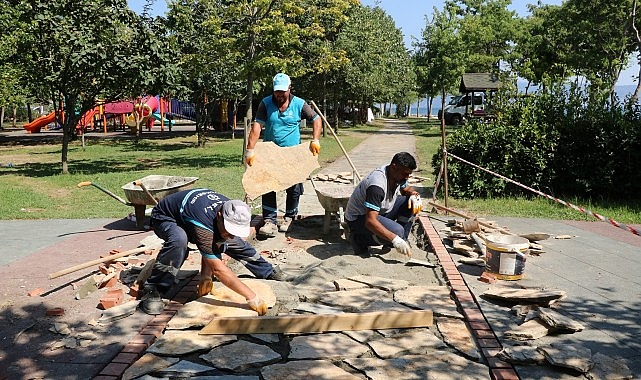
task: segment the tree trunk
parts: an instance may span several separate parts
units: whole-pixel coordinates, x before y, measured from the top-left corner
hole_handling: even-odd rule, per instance
[[[637,47],[637,51],[641,53],[641,37],[638,30],[635,25],[636,21],[636,15],[637,1],[633,0],[632,9],[632,17],[631,24],[633,29]],[[639,71],[639,75],[637,79],[637,84],[634,92],[630,100],[630,104],[635,104],[640,95],[641,89],[641,54],[638,55]]]
[[[27,109],[28,121],[29,123],[33,121],[32,111],[31,109],[31,105],[32,104],[26,103]]]
[[[428,103],[427,116],[427,120],[430,121],[433,107],[433,97],[430,96],[429,99]]]
[[[13,110],[12,127],[15,128],[16,126],[16,121],[17,111],[17,107],[15,106],[13,106]]]
[[[4,129],[3,125],[4,117],[5,108],[6,107],[2,106],[0,108],[0,130],[2,130]]]

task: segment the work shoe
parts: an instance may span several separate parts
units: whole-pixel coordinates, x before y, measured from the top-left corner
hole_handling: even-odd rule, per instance
[[[278,228],[274,222],[270,220],[266,220],[264,225],[259,229],[258,234],[259,235],[263,237],[275,237],[278,231]]]
[[[367,245],[361,244],[357,242],[355,234],[350,234],[349,241],[350,239],[350,244],[355,254],[361,256],[367,256],[369,252],[369,249]]]
[[[157,315],[162,313],[164,309],[165,305],[163,300],[157,288],[153,285],[146,284],[143,288],[142,294],[140,302],[138,306],[140,310],[150,315]]]
[[[272,272],[266,279],[270,280],[279,281],[292,281],[293,277],[289,275],[282,271],[278,265],[274,265],[273,267],[273,271]]]
[[[284,217],[283,221],[281,223],[278,228],[280,232],[287,232],[289,229],[293,220],[293,218],[291,217]]]

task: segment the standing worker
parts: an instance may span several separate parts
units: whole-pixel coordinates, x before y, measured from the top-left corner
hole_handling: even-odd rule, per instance
[[[363,179],[354,190],[348,201],[345,215],[350,231],[350,243],[356,255],[367,255],[369,246],[383,245],[396,248],[399,253],[411,256],[410,248],[407,241],[415,215],[422,210],[422,202],[419,194],[407,182],[410,175],[417,166],[414,157],[405,151],[395,154],[389,165],[383,166],[374,170]]]
[[[188,242],[195,243],[202,256],[200,279],[197,291],[199,296],[209,294],[213,287],[213,275],[230,289],[245,297],[250,308],[262,315],[266,313],[268,307],[263,300],[234,274],[222,260],[223,253],[239,261],[258,278],[280,281],[286,281],[290,278],[277,266],[272,266],[244,240],[250,233],[251,212],[248,205],[239,200],[232,200],[209,189],[194,189],[174,193],[162,199],[152,210],[150,224],[157,236],[165,241],[159,252],[151,274],[143,286],[140,309],[148,314],[155,315],[160,314],[164,308],[164,303],[160,294],[168,292],[175,282],[176,275],[186,259],[188,252]]]
[[[260,135],[262,127],[266,127],[262,141],[270,141],[281,147],[295,146],[301,144],[300,121],[304,118],[313,123],[313,138],[309,146],[311,152],[315,155],[320,154],[320,145],[319,140],[322,128],[321,118],[310,106],[306,101],[291,94],[291,81],[289,76],[283,73],[277,73],[273,79],[273,94],[264,98],[259,105],[253,125],[249,135],[245,157],[247,165],[252,166],[255,159],[260,160],[260,157],[256,158],[254,148]],[[286,205],[284,219],[281,225],[277,227],[277,204],[276,193],[272,191],[262,195],[262,215],[265,223],[258,231],[259,235],[265,237],[274,237],[278,231],[286,232],[298,212],[299,199],[303,192],[303,183],[298,183],[286,189]]]

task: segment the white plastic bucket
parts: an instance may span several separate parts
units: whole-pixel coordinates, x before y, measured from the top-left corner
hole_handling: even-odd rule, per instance
[[[491,234],[486,237],[486,271],[494,274],[497,279],[506,280],[518,280],[522,278],[525,267],[526,255],[529,248],[529,240],[518,236],[498,234]]]

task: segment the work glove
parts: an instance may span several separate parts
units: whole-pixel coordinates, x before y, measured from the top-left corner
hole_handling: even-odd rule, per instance
[[[315,156],[319,154],[321,149],[319,140],[317,139],[315,139],[310,142],[310,147],[309,145],[310,150],[313,154]]]
[[[411,253],[409,245],[404,239],[397,235],[396,235],[392,241],[392,243],[395,249],[400,253],[409,257],[411,257]]]
[[[259,316],[266,314],[268,308],[266,303],[257,295],[255,297],[247,301],[248,306],[253,310],[257,312]]]
[[[248,166],[252,166],[255,156],[254,149],[246,149],[245,156],[245,161]]]
[[[414,215],[421,211],[423,206],[422,201],[420,195],[416,194],[409,196],[408,203],[408,209],[412,209],[412,211]]]
[[[201,279],[197,287],[197,291],[198,297],[201,297],[210,294],[213,288],[213,282],[211,278],[207,279],[206,277],[205,279]]]

